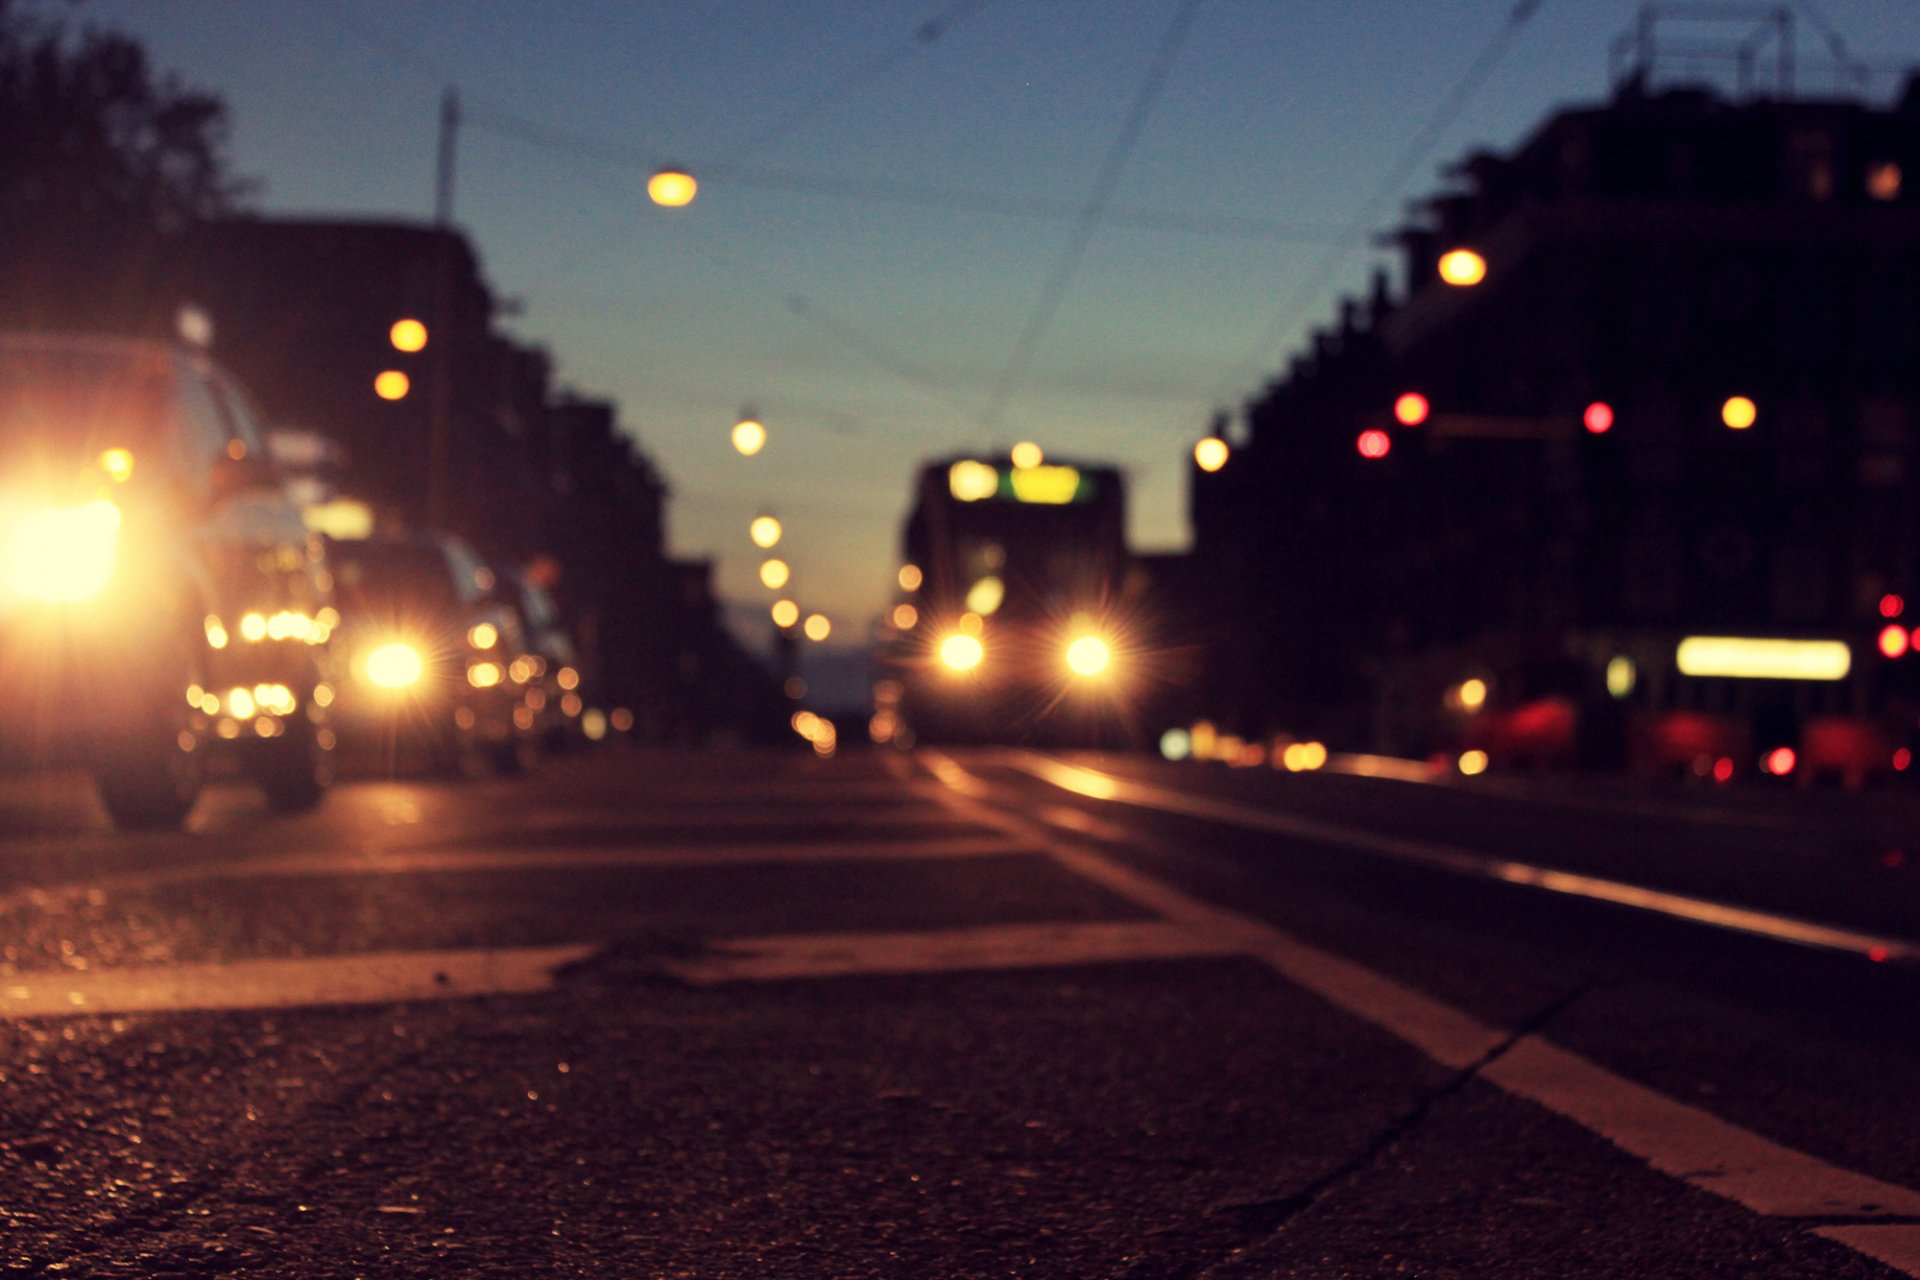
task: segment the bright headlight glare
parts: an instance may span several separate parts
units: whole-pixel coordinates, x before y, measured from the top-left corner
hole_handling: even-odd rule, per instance
[[[379,646],[368,653],[366,661],[367,679],[376,686],[387,689],[405,688],[419,682],[424,670],[424,664],[418,649],[404,642],[392,642]]]
[[[93,599],[105,592],[115,567],[122,516],[118,507],[109,500],[99,499],[79,505],[33,508],[12,512],[0,534],[0,577],[11,592],[43,603],[75,603]]]
[[[1066,664],[1074,674],[1085,677],[1097,676],[1107,671],[1111,662],[1111,651],[1107,643],[1098,636],[1086,635],[1074,639],[1067,647],[1065,653]]]
[[[979,666],[984,656],[984,648],[978,637],[964,633],[957,632],[947,636],[941,641],[938,652],[939,659],[946,668],[955,672],[969,671]]]

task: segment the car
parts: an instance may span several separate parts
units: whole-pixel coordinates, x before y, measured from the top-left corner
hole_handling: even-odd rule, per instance
[[[578,743],[583,706],[580,694],[581,660],[577,646],[562,619],[556,602],[534,574],[522,569],[502,575],[503,588],[523,622],[528,653],[525,662],[528,706],[534,715],[534,728],[544,749],[560,751]]]
[[[434,769],[452,772],[477,755],[505,773],[524,768],[534,747],[535,715],[528,698],[532,672],[521,620],[503,592],[494,571],[463,541],[450,535],[414,534],[330,542],[330,556],[341,615],[342,676],[335,717],[343,743],[357,754],[421,756]]]
[[[309,534],[264,451],[258,417],[241,386],[201,350],[159,342],[82,334],[0,333],[0,669],[0,749],[13,764],[79,763],[91,772],[103,805],[118,826],[130,829],[178,826],[191,810],[216,759],[235,759],[277,809],[299,810],[318,803],[331,777],[328,666],[332,615],[322,543]]]

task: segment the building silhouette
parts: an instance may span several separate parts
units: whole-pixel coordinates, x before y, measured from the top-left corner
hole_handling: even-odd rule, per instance
[[[1217,611],[1207,704],[1239,733],[1311,733],[1347,746],[1417,754],[1473,748],[1505,761],[1747,769],[1777,745],[1855,777],[1888,767],[1910,742],[1916,665],[1880,656],[1880,632],[1920,611],[1914,490],[1920,404],[1920,79],[1891,108],[1844,100],[1730,99],[1699,88],[1650,92],[1634,77],[1608,103],[1557,112],[1510,153],[1468,155],[1395,235],[1404,277],[1397,290],[1383,276],[1245,409],[1247,438],[1224,469],[1191,477],[1197,565]],[[1845,642],[1853,658],[1842,680],[1692,676],[1676,669],[1678,641],[1690,635]],[[1448,284],[1442,258],[1462,249],[1485,264],[1479,283]],[[1424,399],[1424,414],[1396,409],[1410,392]]]
[[[705,582],[706,565],[673,563],[664,546],[669,485],[621,421],[617,405],[556,390],[549,354],[499,331],[500,307],[470,242],[459,231],[403,221],[257,217],[201,223],[185,235],[170,287],[214,319],[214,353],[253,390],[271,424],[319,434],[337,444],[330,477],[342,493],[366,502],[386,528],[457,533],[498,566],[516,568],[540,561],[585,658],[585,692],[592,704],[631,709],[643,737],[686,742],[737,730],[712,709],[735,705],[682,677],[688,664],[743,685],[772,686],[716,621],[710,600],[689,599],[688,575]],[[427,340],[419,350],[401,350],[391,331],[402,319],[421,322]],[[404,393],[389,399],[375,388],[394,374],[404,375]]]

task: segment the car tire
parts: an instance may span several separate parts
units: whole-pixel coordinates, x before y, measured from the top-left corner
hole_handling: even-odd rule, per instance
[[[303,708],[283,721],[283,731],[277,736],[251,745],[247,761],[248,771],[263,792],[270,808],[280,812],[302,812],[316,807],[332,781],[332,761],[322,736],[322,729]]]
[[[186,700],[189,687],[205,687],[207,662],[197,638],[188,638],[173,648],[131,659],[117,674],[113,695],[99,712],[90,737],[88,755],[97,793],[116,826],[124,830],[178,829],[196,802],[205,778],[205,724],[202,712]]]

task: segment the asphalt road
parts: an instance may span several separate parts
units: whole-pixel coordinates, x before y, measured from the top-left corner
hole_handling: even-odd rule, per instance
[[[1865,1277],[1920,1274],[1920,804],[1903,795],[1667,791],[1498,777],[1448,784],[1003,751],[812,754],[796,751],[696,755],[601,751],[511,781],[356,781],[303,818],[274,817],[241,788],[216,790],[183,836],[118,837],[77,779],[55,774],[0,783],[0,1271],[71,1276]]]

